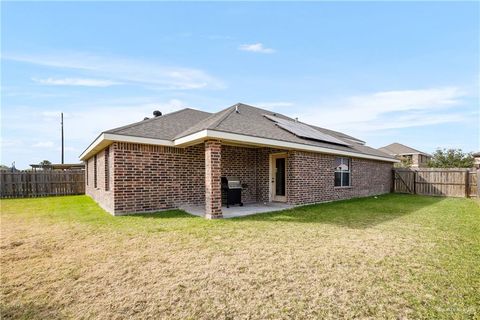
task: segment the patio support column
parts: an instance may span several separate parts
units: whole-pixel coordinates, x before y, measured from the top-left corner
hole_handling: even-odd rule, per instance
[[[221,192],[221,142],[217,140],[209,140],[205,142],[205,218],[210,219],[222,218],[221,201],[222,203]]]

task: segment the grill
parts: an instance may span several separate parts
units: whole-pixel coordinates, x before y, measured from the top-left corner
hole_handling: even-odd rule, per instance
[[[221,177],[222,189],[222,199],[223,203],[227,206],[227,208],[231,205],[240,204],[238,205],[243,206],[241,199],[242,186],[240,181],[238,177],[229,176],[229,177]]]

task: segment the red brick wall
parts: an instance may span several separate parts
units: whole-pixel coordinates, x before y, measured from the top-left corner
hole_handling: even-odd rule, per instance
[[[336,156],[332,155],[321,154],[297,151],[291,151],[287,163],[287,202],[294,204],[302,204],[345,199],[357,197],[376,195],[390,192],[393,166],[392,163],[355,158],[351,158],[351,187],[338,188],[334,187],[334,178],[335,160]]]
[[[222,207],[221,184],[222,156],[222,146],[220,141],[215,140],[205,141],[205,216],[208,218],[216,218],[222,216],[221,205]]]
[[[195,205],[205,205],[205,145],[201,144],[183,149],[177,148],[116,142],[109,146],[110,180],[109,191],[105,191],[105,149],[97,153],[97,188],[94,188],[94,157],[87,160],[89,177],[85,192],[109,212],[117,214],[140,212],[149,212],[188,204]],[[348,188],[334,188],[334,178],[335,156],[299,151],[289,151],[267,148],[247,148],[222,145],[221,150],[221,176],[229,175],[238,176],[248,187],[242,191],[243,202],[269,202],[269,173],[270,153],[287,152],[286,164],[287,168],[287,202],[294,204],[302,204],[343,199],[390,192],[392,163],[352,158],[352,186]]]
[[[242,202],[247,203],[252,203],[257,202],[257,149],[222,145],[222,176],[237,176],[240,180],[242,184],[247,186],[242,191]]]
[[[115,213],[148,212],[168,208],[173,208],[183,204],[203,204],[205,195],[205,166],[204,162],[205,152],[204,145],[201,144],[183,149],[179,148],[123,143],[115,143],[115,184],[114,188],[115,196]]]
[[[94,173],[95,161],[95,157],[92,157],[85,162],[88,168],[85,172],[88,176],[88,183],[86,186],[86,194],[91,196],[103,208],[110,213],[114,213],[114,203],[113,188],[114,184],[113,173],[114,164],[113,155],[114,153],[113,148],[109,147],[109,165],[106,167],[105,158],[105,149],[97,153],[97,185],[96,189],[94,184],[95,178]],[[105,191],[105,178],[107,169],[109,169],[109,182],[110,186],[109,191]]]

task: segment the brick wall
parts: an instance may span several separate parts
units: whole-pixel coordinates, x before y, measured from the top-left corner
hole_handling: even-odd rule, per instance
[[[321,154],[297,151],[293,151],[289,153],[289,158],[287,164],[287,202],[294,204],[302,204],[326,201],[329,201],[382,194],[390,192],[393,166],[391,163],[356,158],[352,158],[351,165],[351,187],[338,188],[334,187],[334,178],[335,160],[336,156],[332,155]]]
[[[109,146],[109,191],[105,190],[106,182],[105,149],[97,153],[97,188],[94,188],[94,157],[88,159],[88,184],[85,191],[105,209],[112,213],[119,214],[139,212],[149,212],[186,205],[205,205],[205,186],[206,182],[205,167],[205,144],[200,144],[183,149],[177,148],[116,142]],[[214,144],[222,149],[219,159],[221,166],[221,176],[238,176],[242,182],[248,185],[242,193],[242,199],[245,203],[254,202],[268,202],[270,185],[269,173],[270,167],[270,154],[283,152],[287,154],[286,162],[287,174],[286,180],[287,202],[294,204],[302,204],[351,198],[390,192],[392,163],[352,158],[351,188],[334,188],[334,178],[335,156],[315,153],[264,148],[247,148]]]
[[[222,176],[234,176],[238,177],[243,185],[246,185],[242,192],[242,202],[247,203],[253,203],[257,201],[257,149],[222,145]]]
[[[148,212],[169,208],[173,208],[183,204],[203,204],[205,195],[205,168],[204,163],[205,151],[203,143],[185,149],[169,147],[124,143],[115,143],[115,168],[114,172],[115,178],[115,213]]]
[[[114,163],[113,156],[114,152],[112,147],[108,148],[109,158],[108,165],[106,165],[105,158],[105,149],[96,154],[96,160],[97,184],[96,188],[94,183],[95,179],[95,157],[92,157],[86,161],[87,170],[85,172],[88,177],[86,177],[85,181],[89,180],[86,186],[86,194],[92,197],[103,208],[110,213],[114,213],[114,202],[113,189],[114,183],[113,175]],[[109,176],[109,191],[105,189],[106,185],[105,180],[105,176]],[[109,169],[109,175],[106,174]]]
[[[222,158],[222,146],[220,141],[215,140],[205,141],[205,216],[208,218],[218,218],[222,216],[221,205],[222,207],[221,184]]]

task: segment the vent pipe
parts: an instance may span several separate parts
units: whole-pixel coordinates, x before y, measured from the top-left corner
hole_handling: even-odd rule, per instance
[[[239,113],[238,106],[237,104],[235,107],[235,112],[238,113]]]

